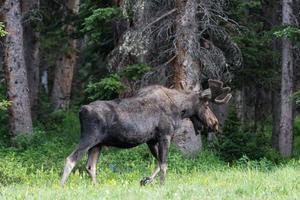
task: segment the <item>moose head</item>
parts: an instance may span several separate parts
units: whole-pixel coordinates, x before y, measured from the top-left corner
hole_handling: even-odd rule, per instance
[[[230,92],[231,92],[231,88],[229,87],[223,87],[223,82],[216,80],[208,80],[208,82],[209,88],[199,93],[200,97],[199,109],[197,111],[197,117],[200,122],[214,132],[219,132],[219,122],[217,118],[210,108],[209,107],[209,102],[211,102],[219,105],[228,103],[232,96]]]

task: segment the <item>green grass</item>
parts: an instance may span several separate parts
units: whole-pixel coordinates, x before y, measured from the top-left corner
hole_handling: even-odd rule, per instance
[[[285,165],[273,168],[268,170],[256,169],[251,166],[241,166],[229,167],[225,165],[210,169],[204,163],[204,170],[200,166],[184,173],[176,173],[176,166],[170,168],[165,186],[160,187],[158,181],[146,187],[140,187],[138,183],[139,179],[144,175],[149,173],[151,166],[145,168],[145,171],[140,171],[139,168],[131,168],[132,171],[120,172],[114,172],[107,166],[100,167],[98,171],[98,178],[100,182],[97,186],[92,186],[89,179],[86,174],[82,173],[78,170],[71,176],[68,183],[65,188],[61,188],[59,184],[59,173],[55,172],[57,170],[30,172],[33,174],[26,174],[30,177],[24,182],[18,183],[17,181],[1,187],[0,199],[231,199],[298,199],[300,195],[300,166],[299,161]],[[186,160],[182,162],[191,162]]]
[[[45,126],[43,131],[38,131],[31,137],[18,138],[19,148],[10,148],[0,144],[0,199],[103,199],[226,199],[230,200],[251,199],[300,199],[300,160],[296,159],[284,160],[276,164],[268,160],[252,161],[244,157],[230,165],[217,157],[214,153],[207,151],[203,152],[193,159],[186,159],[172,147],[169,158],[169,168],[165,186],[160,187],[159,178],[150,185],[145,187],[140,187],[139,182],[142,177],[149,175],[156,166],[156,162],[145,145],[129,150],[104,149],[101,155],[97,170],[98,186],[92,186],[90,179],[84,169],[86,157],[79,163],[69,178],[65,187],[61,188],[59,183],[65,159],[72,151],[79,139],[79,129],[76,115],[68,114],[63,117],[59,113],[51,118],[56,125],[52,130]]]

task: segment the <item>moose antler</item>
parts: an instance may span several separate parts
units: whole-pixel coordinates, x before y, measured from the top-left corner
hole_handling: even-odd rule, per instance
[[[209,89],[211,92],[211,101],[212,101],[217,104],[224,104],[228,103],[232,96],[230,92],[231,92],[231,88],[229,87],[223,87],[223,82],[216,80],[210,80],[212,79],[208,80],[209,88]]]
[[[217,104],[224,104],[228,103],[232,96],[230,92],[231,92],[231,88],[229,87],[223,87],[223,82],[217,80],[213,80],[209,79],[208,82],[209,88],[201,92],[200,91],[201,97],[202,99],[206,99],[207,101],[209,100]]]

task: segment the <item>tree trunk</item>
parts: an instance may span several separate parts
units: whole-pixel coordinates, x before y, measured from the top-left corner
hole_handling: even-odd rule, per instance
[[[241,122],[242,125],[244,125],[246,121],[245,118],[246,111],[245,104],[245,97],[244,92],[245,94],[244,89],[245,89],[243,85],[242,85],[240,90],[236,90],[234,94],[235,106],[237,114],[238,117]]]
[[[40,83],[39,76],[39,65],[40,61],[39,56],[39,33],[35,32],[33,25],[33,23],[29,16],[28,22],[23,25],[24,48],[25,52],[24,56],[25,56],[26,67],[27,71],[29,91],[30,95],[30,100],[32,116],[34,119],[36,116],[38,103],[39,81]],[[29,15],[32,10],[39,9],[40,4],[39,0],[33,0],[29,1],[27,0],[23,0],[22,3],[22,10],[23,16]]]
[[[280,122],[280,108],[281,110],[280,104],[281,106],[280,99],[280,92],[281,84],[280,82],[276,82],[272,87],[271,97],[272,113],[272,139],[271,143],[273,148],[279,151],[279,142]],[[275,27],[280,25],[281,15],[280,10],[281,12],[280,2],[278,1],[273,0],[269,1],[265,1],[263,5],[264,9],[263,10],[264,17],[267,19],[271,19],[271,21],[266,21],[265,26],[268,30],[270,30]],[[271,46],[270,47],[274,50],[272,51],[277,52],[279,53],[281,49],[281,45],[279,41],[278,40],[274,39]],[[274,69],[278,68],[278,72],[279,70],[279,64],[277,60],[273,58],[272,63]]]
[[[176,58],[174,62],[175,69],[174,76],[174,83],[175,89],[187,89],[195,91],[200,91],[201,88],[200,83],[200,64],[195,54],[199,46],[198,39],[198,25],[196,21],[197,7],[199,2],[196,0],[176,0],[176,7],[178,12],[176,26]],[[174,139],[175,144],[182,150],[185,154],[192,155],[199,151],[202,147],[201,135],[196,135],[194,131],[193,125],[190,119],[184,119],[184,126],[179,131]]]
[[[54,81],[52,91],[52,103],[55,110],[60,109],[66,109],[69,107],[70,99],[74,70],[76,66],[77,60],[77,56],[78,40],[74,39],[70,39],[68,42],[68,51],[58,60],[57,65],[55,70]],[[68,0],[67,3],[68,8],[73,11],[73,14],[78,14],[80,4],[80,0]],[[74,29],[73,25],[68,25],[67,30],[70,34]]]
[[[143,0],[139,2],[141,4],[140,9],[137,14],[136,26],[140,26],[144,24],[148,24],[151,16],[150,13],[151,5],[151,1]],[[149,42],[147,43],[142,43],[142,47],[140,48],[144,49],[145,53],[141,54],[137,57],[137,62],[140,63],[144,63],[144,64],[148,63],[148,59],[146,58],[149,57],[150,48],[149,44],[152,43],[152,38],[149,38]]]
[[[281,90],[281,115],[280,122],[279,145],[279,149],[282,156],[286,157],[290,156],[292,152],[293,136],[293,112],[292,114],[293,108],[293,100],[292,96],[293,92],[293,54],[291,41],[287,38],[282,38],[282,67]],[[293,0],[283,0],[282,9],[282,25],[292,25],[293,12],[292,7]]]
[[[195,55],[197,48],[201,45],[197,42],[199,39],[197,34],[198,30],[198,25],[196,21],[197,7],[198,3],[197,0],[187,0],[189,1],[181,0],[176,0],[176,6],[178,14],[177,22],[176,27],[176,46],[177,56],[175,62],[174,85],[176,89],[180,89],[182,84],[188,88],[198,92],[201,89],[200,84],[200,73],[201,73],[199,61]]]
[[[294,61],[295,59],[294,67],[295,65],[294,83],[294,92],[300,91],[300,46],[296,44],[294,56],[295,57]],[[300,24],[300,0],[295,0],[294,5],[294,11],[297,22],[296,24],[299,28]],[[294,115],[294,117],[300,114],[300,106],[298,105],[299,106],[295,106]]]
[[[280,91],[276,90],[272,92],[272,147],[277,150],[279,150],[279,141],[280,123],[280,106],[278,105],[282,105],[280,103]]]
[[[7,0],[4,5],[8,11],[5,14],[6,30],[8,33],[5,40],[5,55],[6,75],[7,89],[8,93],[8,97],[11,102],[9,110],[10,131],[13,137],[21,133],[32,133],[32,123],[30,106],[30,102],[27,77],[27,73],[26,69],[24,56],[23,35],[23,30],[21,22],[22,17],[21,12],[20,1],[16,0]]]

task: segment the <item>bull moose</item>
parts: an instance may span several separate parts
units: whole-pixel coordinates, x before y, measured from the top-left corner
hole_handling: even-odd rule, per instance
[[[219,104],[227,103],[231,99],[230,87],[223,87],[222,81],[212,80],[208,80],[209,88],[201,92],[170,89],[159,85],[149,86],[142,89],[133,97],[120,100],[104,101],[96,101],[86,105],[82,106],[79,114],[81,129],[81,134],[80,141],[76,148],[67,158],[62,177],[61,184],[64,185],[69,175],[76,164],[82,157],[84,153],[88,151],[88,159],[86,167],[87,171],[91,177],[94,184],[96,183],[96,164],[98,160],[101,148],[104,146],[111,146],[121,148],[131,148],[146,143],[152,154],[158,162],[158,167],[151,176],[143,178],[140,182],[141,186],[152,182],[160,171],[160,183],[164,184],[167,168],[167,159],[170,142],[184,118],[195,118],[214,130],[218,132],[218,120],[208,107],[209,101]]]

